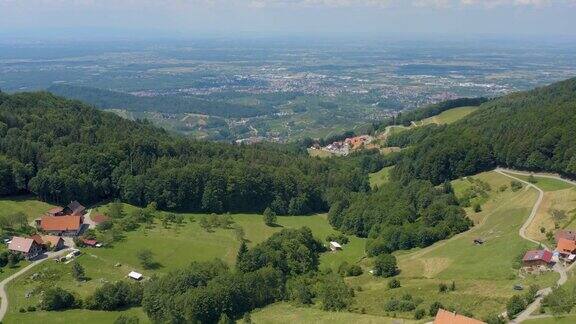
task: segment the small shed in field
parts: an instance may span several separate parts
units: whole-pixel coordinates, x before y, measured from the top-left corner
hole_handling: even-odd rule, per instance
[[[143,275],[140,273],[133,271],[131,271],[128,275],[129,278],[139,281],[140,280],[143,278]]]
[[[342,247],[338,242],[332,241],[329,244],[329,246],[330,250],[335,251],[342,250]]]

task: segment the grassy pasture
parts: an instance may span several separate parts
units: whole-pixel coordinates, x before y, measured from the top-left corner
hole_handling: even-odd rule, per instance
[[[370,184],[372,188],[378,187],[384,184],[389,181],[390,170],[391,171],[393,167],[386,167],[379,171],[374,173],[369,174],[369,178]]]
[[[281,302],[259,310],[256,310],[250,314],[253,322],[261,324],[284,323],[288,324],[293,323],[330,323],[339,324],[352,323],[373,324],[380,323],[384,324],[391,323],[396,323],[397,319],[385,318],[378,316],[345,312],[327,312],[314,307],[301,307],[290,305],[292,304]],[[403,323],[411,323],[414,321],[405,321]]]
[[[5,318],[4,323],[35,324],[39,323],[52,324],[58,324],[77,323],[90,324],[113,323],[122,314],[126,315],[137,316],[140,324],[150,323],[148,318],[141,308],[134,308],[123,311],[96,311],[80,309],[78,310],[70,310],[59,312],[50,312],[40,311],[28,313],[8,313]]]
[[[545,177],[541,177],[534,175],[536,181],[535,185],[541,189],[546,192],[569,189],[574,187],[574,186],[566,182],[559,180]],[[509,174],[525,181],[529,181],[529,176],[527,175]]]
[[[31,196],[20,196],[18,197],[4,198],[0,199],[0,215],[8,215],[20,212],[22,212],[27,215],[28,219],[31,220],[35,219],[39,217],[54,206],[50,204],[40,201],[35,198]]]
[[[418,126],[423,126],[431,124],[450,124],[455,122],[465,117],[471,113],[478,109],[478,107],[459,107],[457,108],[450,109],[443,112],[438,115],[427,118],[417,123]]]
[[[467,210],[477,225],[471,230],[446,241],[439,242],[429,247],[408,252],[398,253],[401,288],[390,290],[387,285],[388,279],[375,278],[367,274],[347,280],[353,286],[363,288],[357,292],[356,304],[365,308],[367,314],[390,316],[384,309],[386,302],[394,297],[398,298],[407,293],[423,299],[420,308],[427,309],[432,302],[439,301],[446,306],[452,306],[461,311],[468,311],[479,318],[502,311],[505,303],[514,293],[512,286],[517,283],[526,285],[537,283],[546,286],[552,284],[557,278],[557,273],[550,273],[538,277],[532,276],[522,279],[518,278],[512,266],[513,259],[526,248],[536,246],[520,238],[518,232],[537,199],[537,193],[535,189],[513,192],[509,189],[503,192],[498,191],[499,186],[511,183],[508,178],[493,172],[486,172],[475,177],[490,184],[492,188],[481,212],[477,213]],[[437,286],[441,283],[450,284],[453,280],[456,285],[456,292],[440,293]],[[456,194],[460,194],[467,186],[466,180],[458,180],[453,183]],[[473,239],[477,237],[482,237],[487,242],[480,246],[473,245]],[[412,312],[395,314],[401,317],[412,318]]]

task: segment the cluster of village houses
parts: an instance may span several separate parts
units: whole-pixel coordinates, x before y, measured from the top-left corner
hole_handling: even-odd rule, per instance
[[[554,251],[550,251],[546,249],[533,250],[526,252],[522,260],[523,268],[528,271],[542,271],[549,270],[555,264],[561,262],[565,264],[573,263],[576,259],[576,231],[566,230],[560,230],[556,232],[555,237],[556,247]]]
[[[35,234],[28,237],[13,236],[8,242],[8,249],[13,252],[22,254],[26,259],[30,260],[49,250],[56,251],[62,249],[65,245],[63,237],[77,237],[82,233],[85,226],[84,218],[87,209],[75,200],[65,207],[56,207],[49,210],[42,216],[34,221],[39,234]],[[98,215],[98,217],[91,217],[94,224],[108,220],[104,215]],[[98,241],[85,239],[83,243],[89,246],[98,246]]]
[[[317,144],[313,145],[310,149],[315,150],[321,150],[339,156],[347,156],[351,152],[359,149],[364,147],[369,144],[373,141],[373,137],[368,135],[362,135],[355,137],[347,138],[343,141],[337,141],[330,144],[324,147],[321,147]]]

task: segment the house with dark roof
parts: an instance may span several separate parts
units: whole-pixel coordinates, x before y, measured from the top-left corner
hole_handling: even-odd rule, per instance
[[[37,256],[42,252],[42,248],[34,239],[21,237],[13,237],[8,246],[8,249],[13,252],[22,254],[25,258],[29,260]]]
[[[71,201],[66,208],[69,214],[81,216],[82,215],[84,215],[86,208],[77,201]]]
[[[439,309],[434,320],[433,324],[485,324],[485,322],[472,318],[442,309]]]
[[[78,236],[81,232],[83,221],[83,216],[75,215],[58,216],[56,217],[45,215],[40,220],[40,227],[43,232],[53,235],[60,236]]]
[[[529,267],[548,266],[552,263],[552,259],[553,255],[552,252],[545,250],[532,250],[527,252],[526,252],[522,260],[524,267]]]
[[[55,207],[47,211],[47,215],[54,216],[60,216],[64,215],[64,208],[62,207]]]

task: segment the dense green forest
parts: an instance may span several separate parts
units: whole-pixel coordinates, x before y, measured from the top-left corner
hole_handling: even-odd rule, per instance
[[[208,100],[190,96],[185,96],[163,95],[151,97],[141,97],[130,94],[108,90],[89,87],[66,85],[52,85],[48,90],[52,93],[91,104],[101,109],[125,109],[131,111],[145,111],[171,113],[193,113],[230,118],[251,117],[275,113],[269,108],[263,106],[234,104],[215,99]]]
[[[379,167],[379,155],[368,152],[365,156],[349,159],[337,159],[325,160],[309,158],[305,151],[293,146],[268,145],[242,146],[192,140],[170,134],[143,121],[128,121],[109,113],[99,111],[79,102],[56,97],[48,93],[26,93],[10,95],[0,93],[0,196],[31,192],[48,201],[62,204],[74,200],[90,203],[116,198],[140,206],[155,202],[163,209],[216,212],[230,211],[261,212],[268,206],[278,214],[302,214],[327,210],[329,193],[333,191],[368,191],[367,172]]]
[[[393,176],[404,181],[415,178],[426,179],[436,184],[463,176],[473,174],[500,166],[526,170],[555,172],[576,179],[576,99],[576,77],[562,82],[530,91],[517,93],[492,100],[481,105],[479,110],[455,124],[412,131],[398,136],[391,140],[400,146],[413,145],[402,153]]]

